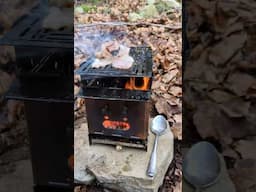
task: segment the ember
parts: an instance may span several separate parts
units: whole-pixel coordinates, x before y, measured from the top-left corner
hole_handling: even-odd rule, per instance
[[[128,122],[116,121],[108,120],[104,120],[103,123],[104,128],[108,129],[119,130],[126,131],[130,129],[130,124]]]

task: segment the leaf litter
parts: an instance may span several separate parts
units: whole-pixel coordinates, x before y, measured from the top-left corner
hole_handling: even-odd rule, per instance
[[[232,162],[227,160],[227,164],[231,164],[229,171],[238,192],[249,191],[255,191],[256,186],[255,175],[256,162],[253,149],[255,142],[256,126],[256,116],[255,85],[256,81],[255,58],[255,45],[256,41],[255,34],[256,29],[255,20],[256,16],[255,11],[255,2],[248,0],[239,1],[193,0],[187,0],[186,5],[187,16],[186,35],[189,46],[185,55],[186,63],[184,69],[184,109],[190,112],[190,125],[185,129],[195,129],[203,139],[213,138],[220,144],[223,150],[223,155],[227,158],[232,159]]]

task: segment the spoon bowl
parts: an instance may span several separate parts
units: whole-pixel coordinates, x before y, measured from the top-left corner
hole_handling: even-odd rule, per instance
[[[157,115],[152,121],[151,131],[156,135],[160,136],[160,135],[164,134],[165,131],[167,127],[167,122],[164,116],[160,115]]]

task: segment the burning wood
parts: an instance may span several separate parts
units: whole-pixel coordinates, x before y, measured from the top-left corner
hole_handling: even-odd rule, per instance
[[[150,79],[147,77],[143,77],[142,82],[137,83],[139,82],[135,80],[137,79],[135,77],[131,77],[127,83],[125,85],[125,89],[134,90],[148,90],[149,88]]]
[[[130,56],[129,55],[130,48],[127,47],[123,45],[121,45],[116,41],[108,41],[110,42],[103,43],[100,51],[96,53],[96,58],[92,65],[93,69],[94,68],[106,67],[108,65],[112,65],[112,67],[120,69],[127,69],[131,68],[134,62],[134,59]]]

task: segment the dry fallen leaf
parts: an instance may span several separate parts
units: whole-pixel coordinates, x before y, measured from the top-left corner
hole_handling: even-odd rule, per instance
[[[11,123],[15,123],[18,117],[20,116],[23,109],[23,103],[21,101],[13,100],[8,100],[7,104],[8,112],[8,122]]]
[[[174,123],[171,128],[172,131],[174,135],[174,139],[175,138],[179,140],[182,140],[182,123],[180,122],[176,123]]]
[[[211,48],[209,55],[209,61],[215,65],[216,66],[222,65],[226,63],[238,50],[242,48],[246,40],[246,35],[245,33],[241,33],[239,34],[231,35],[231,36],[223,40],[219,43]],[[229,47],[228,49],[226,48]]]
[[[14,62],[16,59],[15,55],[15,51],[14,47],[10,46],[0,46],[0,65],[3,64],[7,64],[9,62]]]
[[[6,92],[9,88],[12,82],[14,77],[5,72],[4,72],[0,70],[0,96],[6,93]]]
[[[256,78],[252,76],[245,73],[234,73],[229,75],[227,80],[225,86],[226,87],[232,91],[239,96],[243,96],[247,94],[248,89],[256,83]]]
[[[212,91],[208,93],[209,98],[213,100],[217,103],[221,103],[229,101],[235,98],[236,98],[236,96],[232,94],[227,92],[228,91],[217,89],[216,89],[212,90]]]
[[[224,112],[226,114],[230,117],[232,118],[245,117],[248,115],[250,106],[250,102],[244,100],[240,98],[236,99],[234,99],[224,102],[218,106],[220,106],[220,107]]]
[[[162,81],[162,82],[168,84],[166,83],[170,83],[170,81],[172,81],[177,75],[179,71],[177,69],[175,70],[168,71],[168,74],[167,72],[164,76],[163,74]]]
[[[185,65],[183,80],[184,94],[184,108],[188,115],[186,124],[190,124],[195,126],[197,131],[201,137],[206,138],[213,137],[221,146],[223,155],[232,159],[232,163],[227,157],[227,164],[231,170],[232,179],[236,186],[236,191],[241,192],[248,191],[255,191],[256,187],[255,178],[255,164],[252,163],[255,159],[254,153],[252,145],[255,145],[254,140],[250,136],[255,135],[256,119],[255,100],[256,96],[255,65],[256,60],[255,53],[256,49],[255,46],[256,40],[255,29],[255,25],[252,24],[255,19],[255,3],[251,0],[236,1],[196,0],[191,0],[186,2],[188,5],[187,9],[188,19],[186,29],[188,45],[186,56],[187,61]],[[234,162],[236,167],[232,168]]]
[[[243,159],[252,159],[256,160],[255,148],[256,144],[256,137],[252,137],[252,138],[245,140],[241,140],[235,143],[235,148],[241,155]]]
[[[208,101],[205,101],[198,104],[198,109],[195,113],[193,117],[193,121],[199,133],[203,138],[212,137],[218,139],[220,143],[224,145],[232,143],[232,139],[235,138],[239,138],[250,135],[256,133],[255,127],[254,123],[247,120],[248,119],[233,118],[231,119],[222,112],[218,105]]]
[[[235,168],[234,168],[229,171],[230,175],[236,186],[236,191],[238,192],[251,191],[252,187],[253,188],[255,189],[256,181],[255,179],[256,175],[256,160],[254,159],[245,159],[243,160],[238,160],[236,163]]]
[[[182,88],[178,86],[171,86],[169,90],[168,89],[168,93],[172,94],[173,96],[180,97],[182,96]]]

